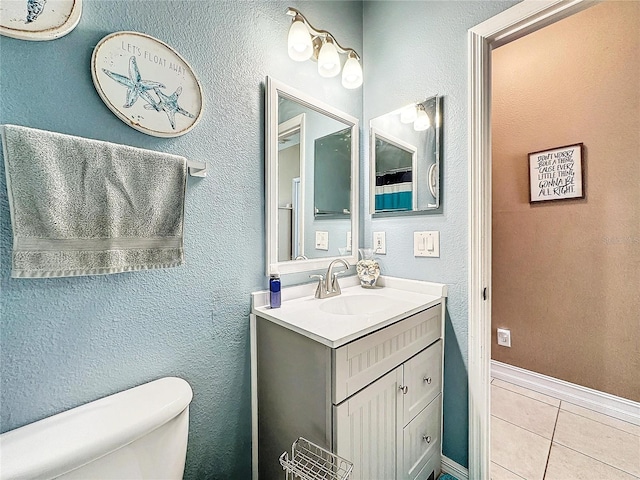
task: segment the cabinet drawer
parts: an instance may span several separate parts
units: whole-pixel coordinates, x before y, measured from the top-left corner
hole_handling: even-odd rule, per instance
[[[407,394],[403,396],[404,409],[403,410],[403,426],[407,424],[421,411],[441,392],[442,384],[442,340],[438,340],[437,342],[405,363],[404,368],[403,385],[407,386]]]
[[[334,350],[333,373],[334,388],[333,393],[333,403],[337,404],[413,356],[442,336],[442,304],[437,305],[345,345]]]
[[[412,477],[408,480],[436,480],[439,478],[441,471],[441,457],[438,451],[430,457],[427,461],[425,465],[415,477]]]
[[[440,456],[441,440],[441,396],[439,395],[403,429],[403,469],[404,467],[403,478],[411,479],[417,478],[418,474],[432,456]]]

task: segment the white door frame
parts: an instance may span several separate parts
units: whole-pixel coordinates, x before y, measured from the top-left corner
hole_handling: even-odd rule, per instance
[[[469,295],[468,299],[469,317],[468,346],[469,408],[469,479],[490,479],[490,391],[491,319],[491,127],[491,50],[587,8],[599,2],[586,0],[525,0],[470,29],[468,35],[468,55],[469,157],[468,173],[469,197]]]

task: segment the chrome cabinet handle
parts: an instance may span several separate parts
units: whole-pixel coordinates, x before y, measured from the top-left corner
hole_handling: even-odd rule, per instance
[[[428,384],[431,384],[432,382],[432,378],[430,377],[424,377],[423,380],[425,382]]]
[[[399,389],[403,394],[407,394],[408,392],[408,386],[404,385],[405,386],[400,386]]]
[[[422,439],[423,438],[429,445],[431,443],[432,439],[432,437],[427,435],[423,435]]]

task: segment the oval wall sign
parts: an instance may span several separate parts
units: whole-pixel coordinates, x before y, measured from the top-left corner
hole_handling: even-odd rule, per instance
[[[6,36],[23,40],[39,41],[56,39],[70,33],[77,25],[81,17],[82,5],[82,0],[0,0],[0,34]]]
[[[203,107],[203,99],[201,86],[189,64],[175,51],[164,43],[150,36],[136,32],[115,32],[103,38],[94,49],[91,62],[91,71],[94,85],[100,97],[115,115],[133,128],[149,135],[160,137],[174,137],[182,135],[191,130],[201,118]]]

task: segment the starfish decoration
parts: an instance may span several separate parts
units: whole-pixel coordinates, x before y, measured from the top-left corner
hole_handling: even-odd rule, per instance
[[[30,23],[36,20],[43,10],[46,2],[46,0],[27,0],[27,12],[26,23]]]
[[[182,108],[178,104],[178,98],[182,91],[182,87],[178,87],[172,95],[168,96],[161,92],[158,87],[153,89],[160,99],[160,102],[149,101],[149,104],[145,105],[145,109],[154,109],[157,111],[164,111],[167,115],[172,128],[175,130],[175,114],[179,113],[190,118],[195,118],[195,116]]]
[[[129,63],[129,78],[102,68],[104,73],[117,82],[127,87],[126,102],[124,107],[129,108],[141,97],[152,105],[157,105],[148,92],[153,89],[157,92],[159,88],[166,88],[163,84],[154,81],[142,80],[136,61],[135,56],[131,56]],[[154,108],[159,111],[158,108]]]

